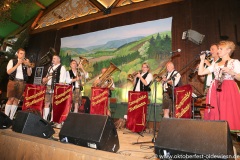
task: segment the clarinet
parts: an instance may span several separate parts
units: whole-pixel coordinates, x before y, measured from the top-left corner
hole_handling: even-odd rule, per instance
[[[219,76],[220,77],[218,82],[217,85],[217,89],[215,89],[219,92],[223,91],[222,90],[222,84],[224,76],[224,74],[223,73],[219,73],[220,76],[221,74],[221,77]],[[229,60],[227,60],[224,65],[224,67],[227,67],[228,61]],[[220,69],[219,72],[222,72],[222,69]]]

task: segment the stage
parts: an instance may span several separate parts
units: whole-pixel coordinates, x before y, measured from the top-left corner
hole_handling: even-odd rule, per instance
[[[151,143],[137,144],[133,145],[132,143],[137,142],[147,142],[152,140],[153,135],[150,133],[143,133],[143,137],[136,133],[133,133],[126,129],[118,130],[119,141],[120,143],[120,148],[117,153],[108,152],[79,146],[72,144],[63,143],[56,140],[51,139],[47,139],[36,137],[14,132],[10,129],[6,129],[4,130],[0,130],[0,160],[15,160],[20,159],[31,160],[29,159],[40,160],[54,159],[63,160],[105,160],[134,160],[149,159],[154,160],[158,159],[154,157],[154,149],[151,147],[155,144]],[[54,137],[58,140],[58,134],[60,131],[59,129],[55,129]]]
[[[151,142],[153,137],[152,132],[148,130],[141,135],[132,132],[125,128],[121,129],[122,130],[117,130],[120,144],[120,149],[115,153],[92,149],[72,144],[59,142],[58,135],[61,129],[54,129],[55,133],[52,138],[46,139],[15,132],[10,129],[0,129],[0,160],[21,160],[23,159],[28,160],[44,160],[48,159],[69,160],[118,160],[144,160],[148,159],[153,160],[158,160],[155,156],[154,152],[153,143],[132,144],[138,142]],[[234,135],[232,135],[233,145],[235,149],[235,154],[237,151],[237,155],[240,155],[240,143],[236,141]]]

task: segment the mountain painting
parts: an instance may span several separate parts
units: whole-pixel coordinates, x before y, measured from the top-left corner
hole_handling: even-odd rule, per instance
[[[90,62],[85,64],[84,63],[84,68],[89,74],[89,78],[85,81],[82,93],[85,96],[90,96],[92,83],[101,72],[101,69],[105,67],[108,68],[111,63],[122,71],[116,71],[110,75],[114,81],[115,89],[112,93],[112,97],[117,98],[117,102],[128,102],[128,91],[133,90],[133,83],[128,79],[128,75],[132,74],[137,71],[141,70],[142,63],[147,62],[150,66],[150,73],[157,75],[164,74],[166,71],[165,66],[166,62],[170,60],[171,56],[170,52],[172,43],[171,33],[172,17],[168,18],[151,21],[118,27],[113,28],[89,33],[75,36],[67,37],[61,39],[61,47],[60,51],[61,63],[68,69],[69,69],[71,58],[79,62],[81,57],[85,58]],[[151,86],[152,89],[150,99],[152,103],[155,101],[155,91],[157,94],[156,102],[161,104],[162,98],[162,87],[160,82],[154,81]]]

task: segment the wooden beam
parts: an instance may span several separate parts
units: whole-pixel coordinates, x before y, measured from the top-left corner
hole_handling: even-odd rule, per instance
[[[9,20],[13,23],[14,23],[21,27],[24,25],[15,20],[11,18]]]
[[[107,9],[100,3],[96,0],[89,0],[90,2],[91,3],[100,10],[103,11]]]
[[[41,8],[41,9],[45,10],[46,8],[42,3],[37,0],[35,0],[35,4]]]
[[[138,10],[149,8],[151,7],[164,5],[174,3],[181,2],[185,0],[147,0],[149,1],[145,1],[121,7],[115,8],[112,9],[110,14],[105,15],[103,12],[100,12],[86,16],[81,17],[67,21],[46,27],[37,29],[32,31],[31,34],[39,33],[44,31],[51,30],[59,30],[59,29],[75,25],[79,24],[96,20],[121,14]]]
[[[4,38],[4,40],[5,42],[8,38],[18,34],[28,27],[31,26],[32,26],[32,25],[35,20],[37,16],[34,17],[26,23],[23,25],[19,25],[22,27],[20,28],[19,28],[13,32],[9,34],[9,35]],[[42,15],[46,14],[52,10],[65,1],[66,0],[58,0],[56,1],[50,5],[50,6],[46,8],[44,12],[41,16],[44,16]]]
[[[32,31],[33,30],[39,20],[42,16],[44,12],[42,9],[38,14],[31,26]]]
[[[116,6],[120,1],[121,0],[115,0],[115,2],[109,7],[111,8],[115,8]]]

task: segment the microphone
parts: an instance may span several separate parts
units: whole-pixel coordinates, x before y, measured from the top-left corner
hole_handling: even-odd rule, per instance
[[[181,52],[181,49],[177,49],[177,50],[169,52],[172,53]]]
[[[211,52],[208,50],[204,51],[201,51],[199,55],[201,55],[205,54],[206,56],[207,57],[211,55]]]
[[[201,54],[209,54],[211,52],[208,50],[204,51],[201,51]]]

